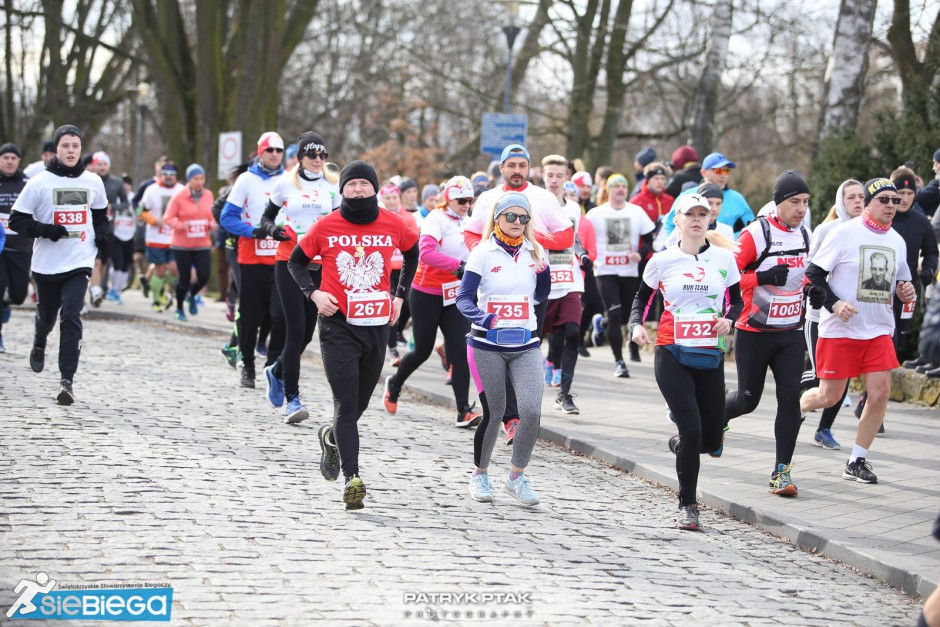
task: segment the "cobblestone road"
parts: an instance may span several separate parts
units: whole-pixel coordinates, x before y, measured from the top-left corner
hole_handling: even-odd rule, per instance
[[[494,505],[472,502],[465,493],[472,460],[472,434],[452,428],[450,412],[404,400],[396,418],[381,413],[378,395],[362,420],[362,475],[369,492],[364,511],[347,514],[340,501],[341,484],[321,480],[315,430],[332,412],[321,370],[311,360],[305,364],[301,387],[313,417],[298,427],[286,426],[257,390],[239,389],[236,373],[220,362],[216,339],[147,325],[86,320],[84,352],[75,384],[77,403],[68,409],[54,405],[57,377],[54,353],[40,376],[28,370],[28,323],[20,311],[3,331],[8,353],[0,355],[0,610],[1,623],[17,582],[42,570],[63,584],[163,582],[174,586],[173,624],[308,624],[318,619],[341,624],[415,624],[435,619],[453,624],[496,622],[520,624],[704,624],[913,625],[920,608],[895,590],[708,509],[703,512],[704,533],[673,530],[676,496],[631,476],[540,443],[528,470],[543,505],[522,509],[499,491]],[[439,593],[477,593],[476,602],[464,603],[433,596]],[[519,594],[518,602],[481,602],[483,594]],[[508,449],[499,443],[492,472],[509,464]]]

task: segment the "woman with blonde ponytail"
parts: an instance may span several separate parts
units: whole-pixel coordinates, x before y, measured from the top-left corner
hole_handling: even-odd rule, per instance
[[[317,133],[309,131],[298,137],[298,163],[276,183],[261,221],[269,236],[280,242],[276,253],[274,274],[277,293],[281,300],[285,319],[285,345],[279,359],[264,370],[268,400],[274,408],[283,406],[286,399],[285,422],[290,424],[299,423],[308,417],[308,411],[299,398],[300,357],[312,337],[316,323],[318,310],[315,304],[302,293],[287,267],[290,256],[299,239],[323,216],[329,214],[341,204],[336,166],[326,162],[328,155],[324,139]],[[321,274],[318,260],[307,270],[317,285]]]

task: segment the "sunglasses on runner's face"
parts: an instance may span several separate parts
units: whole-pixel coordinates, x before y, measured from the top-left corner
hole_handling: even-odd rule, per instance
[[[285,149],[281,148],[268,148],[264,150],[267,153],[283,153]]]
[[[509,224],[515,223],[518,218],[520,224],[525,225],[530,221],[530,216],[523,214],[522,215],[510,212],[508,213],[501,213],[500,216],[504,217]]]
[[[309,153],[307,156],[312,159],[320,159],[325,161],[329,156],[327,152],[315,152],[313,153]]]
[[[718,174],[723,175],[730,175],[733,169],[726,167],[723,168],[714,168],[713,171]]]
[[[473,203],[475,199],[471,198],[458,198],[454,199],[458,204],[463,205],[469,205]]]
[[[897,197],[890,198],[885,196],[877,196],[876,199],[884,205],[889,205],[887,204],[892,203],[895,205],[899,205],[901,202],[901,198]]]

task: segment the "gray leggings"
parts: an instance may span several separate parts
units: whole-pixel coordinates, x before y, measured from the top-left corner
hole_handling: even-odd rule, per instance
[[[497,439],[506,402],[506,391],[507,377],[511,381],[516,394],[520,421],[513,441],[512,464],[522,469],[527,466],[538,436],[543,387],[542,356],[537,344],[531,349],[514,352],[491,351],[468,347],[468,359],[472,376],[476,384],[483,409],[483,419],[475,434],[474,445],[474,459],[476,467],[487,468]]]

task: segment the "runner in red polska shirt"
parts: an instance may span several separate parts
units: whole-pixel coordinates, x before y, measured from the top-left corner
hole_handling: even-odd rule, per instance
[[[809,232],[801,225],[808,210],[809,186],[800,174],[787,170],[776,179],[773,192],[775,214],[755,220],[740,233],[735,259],[741,275],[741,285],[745,306],[736,324],[735,349],[738,388],[726,396],[725,409],[726,421],[754,411],[760,402],[768,368],[773,372],[776,388],[777,410],[775,422],[776,456],[769,483],[770,493],[782,496],[797,496],[798,489],[791,479],[792,458],[802,420],[798,402],[804,350],[802,329],[805,315],[804,300],[805,275],[810,244]]]
[[[466,337],[471,325],[456,307],[456,296],[469,252],[464,242],[462,228],[474,199],[474,191],[469,179],[457,175],[447,182],[442,193],[442,205],[423,219],[419,244],[420,262],[409,295],[413,317],[414,350],[404,355],[397,372],[386,379],[383,401],[387,412],[396,414],[401,389],[411,374],[427,360],[433,350],[438,327],[443,334],[446,354],[452,373],[452,389],[457,409],[456,428],[467,428],[476,426],[482,418],[482,413],[472,411],[468,398],[470,377],[466,354]]]
[[[303,295],[288,269],[289,258],[299,238],[303,237],[313,224],[339,207],[338,173],[333,165],[325,163],[328,155],[323,137],[311,130],[298,137],[298,161],[290,171],[276,182],[260,223],[270,237],[279,242],[275,260],[274,277],[285,320],[285,338],[284,347],[278,360],[264,369],[268,401],[274,408],[285,405],[285,423],[296,424],[306,419],[310,414],[301,401],[299,392],[300,358],[313,336],[318,314],[315,304]],[[314,259],[307,272],[316,285],[320,280],[320,259]]]
[[[381,374],[390,326],[398,320],[404,297],[411,284],[418,262],[417,234],[408,228],[400,217],[379,207],[377,195],[378,177],[373,167],[361,161],[352,161],[340,173],[340,191],[343,197],[339,210],[320,219],[301,240],[291,255],[288,268],[303,293],[315,303],[319,312],[321,356],[334,400],[333,426],[323,425],[319,432],[321,448],[321,472],[327,480],[336,480],[340,471],[340,458],[345,481],[343,497],[347,509],[362,509],[366,488],[359,475],[359,435],[357,423],[366,408]],[[390,262],[395,249],[402,251],[404,261],[398,286],[390,285]],[[317,255],[321,256],[322,274],[320,286],[316,287],[307,270],[310,262]]]

